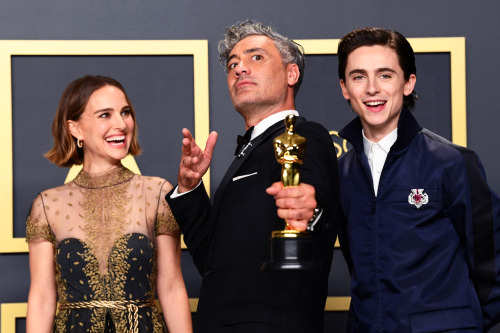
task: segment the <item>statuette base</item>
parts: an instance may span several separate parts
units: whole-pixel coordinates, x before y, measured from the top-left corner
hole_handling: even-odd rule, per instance
[[[321,263],[313,259],[311,238],[309,237],[308,233],[295,230],[283,230],[281,231],[274,231],[273,236],[270,240],[271,252],[271,259],[263,264],[261,268],[262,271],[304,270],[322,270]],[[279,232],[279,236],[275,234]]]

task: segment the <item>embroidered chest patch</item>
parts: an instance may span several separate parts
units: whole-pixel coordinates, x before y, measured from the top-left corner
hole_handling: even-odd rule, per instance
[[[423,205],[424,205],[428,203],[428,196],[425,192],[424,194],[424,189],[412,189],[410,195],[409,193],[408,200],[409,204],[415,205],[417,207],[415,208],[419,208]]]

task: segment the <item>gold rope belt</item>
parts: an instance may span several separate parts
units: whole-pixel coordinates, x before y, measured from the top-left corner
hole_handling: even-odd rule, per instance
[[[109,308],[127,310],[128,314],[129,333],[138,333],[138,308],[150,307],[155,306],[154,299],[149,299],[147,300],[102,301],[96,300],[91,301],[69,302],[60,302],[58,306],[59,310],[79,309],[94,308]]]

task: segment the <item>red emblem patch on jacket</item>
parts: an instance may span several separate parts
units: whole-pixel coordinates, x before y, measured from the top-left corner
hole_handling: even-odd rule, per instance
[[[424,189],[412,189],[410,194],[408,197],[408,202],[416,206],[416,208],[420,208],[423,204],[424,205],[428,203],[428,196],[425,192],[424,194]]]

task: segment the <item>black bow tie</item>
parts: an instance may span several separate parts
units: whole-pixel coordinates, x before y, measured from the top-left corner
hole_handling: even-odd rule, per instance
[[[254,127],[252,126],[245,132],[244,136],[238,135],[237,140],[237,146],[235,151],[235,155],[238,155],[243,146],[248,144],[250,141],[252,130],[253,132]]]

